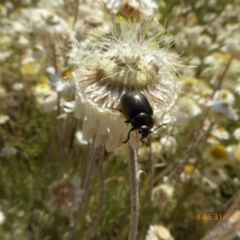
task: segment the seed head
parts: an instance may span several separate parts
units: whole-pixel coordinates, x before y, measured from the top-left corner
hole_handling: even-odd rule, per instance
[[[135,90],[142,92],[148,99],[154,111],[155,125],[159,125],[164,115],[166,115],[174,105],[177,95],[177,86],[175,66],[177,57],[167,52],[169,46],[160,49],[160,45],[164,40],[164,35],[159,33],[159,27],[158,29],[153,26],[153,21],[149,22],[129,21],[122,18],[117,18],[111,25],[107,34],[97,30],[92,32],[86,41],[79,43],[74,43],[72,51],[70,53],[70,62],[76,65],[76,68],[73,72],[73,77],[76,84],[76,96],[75,113],[76,117],[83,119],[83,134],[85,139],[89,139],[96,134],[95,147],[104,142],[108,150],[112,150],[124,140],[125,140],[130,127],[124,123],[124,117],[117,111],[112,108],[121,108],[120,103],[120,99],[123,94],[128,91]],[[136,146],[136,137],[130,139],[130,144]]]

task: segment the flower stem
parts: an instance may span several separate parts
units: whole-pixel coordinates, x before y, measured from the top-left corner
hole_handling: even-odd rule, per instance
[[[74,224],[74,225],[70,233],[69,240],[73,240],[77,230],[77,227],[79,224],[80,219],[83,212],[84,206],[86,200],[88,195],[88,191],[90,186],[90,182],[92,174],[95,161],[98,156],[99,152],[99,151],[101,148],[101,146],[97,147],[99,148],[94,149],[94,151],[91,159],[89,164],[88,173],[87,173],[84,185],[84,193],[80,202],[79,205],[77,212],[76,218]]]
[[[105,186],[104,179],[104,166],[103,162],[104,158],[104,148],[103,146],[99,146],[99,159],[98,166],[100,173],[100,192],[99,201],[97,209],[98,209],[97,216],[92,226],[86,234],[84,238],[82,239],[87,240],[91,239],[91,237],[97,230],[99,226],[101,219],[103,211],[104,199]]]
[[[129,159],[130,187],[130,191],[131,211],[131,221],[130,232],[128,238],[128,240],[135,240],[137,236],[138,222],[138,201],[139,203],[138,194],[138,187],[137,168],[137,150],[132,148],[131,147],[129,144]]]

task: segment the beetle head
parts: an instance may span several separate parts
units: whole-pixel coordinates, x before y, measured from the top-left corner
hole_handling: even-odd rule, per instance
[[[148,126],[141,126],[138,130],[138,131],[141,135],[142,136],[141,139],[146,138],[147,138],[150,132],[150,130]]]

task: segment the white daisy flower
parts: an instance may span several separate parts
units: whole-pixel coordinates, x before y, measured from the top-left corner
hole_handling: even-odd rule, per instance
[[[240,141],[240,128],[238,128],[234,130],[233,135],[236,140]]]
[[[10,146],[6,146],[2,148],[0,154],[1,157],[7,158],[7,159],[12,157],[16,155],[18,151],[15,147]]]
[[[66,92],[73,88],[73,83],[68,79],[71,79],[72,75],[71,71],[67,69],[63,70],[64,69],[57,69],[56,71],[54,67],[49,67],[48,66],[47,71],[50,76],[50,85],[52,85],[57,92]]]
[[[210,192],[216,189],[217,189],[217,184],[211,181],[211,180],[204,176],[202,179],[201,184],[201,188],[202,186],[203,191],[208,192]]]
[[[30,50],[30,52],[29,50],[31,56],[35,59],[39,59],[45,56],[46,54],[46,50],[42,45],[38,44],[34,45]]]
[[[174,187],[171,185],[167,183],[163,183],[153,188],[151,195],[151,200],[152,200],[154,205],[157,206],[162,205],[166,203],[170,200],[172,199],[174,192]]]
[[[30,41],[23,35],[16,35],[13,39],[13,43],[12,41],[13,46],[19,49],[25,49],[29,47],[30,45]]]
[[[20,91],[24,89],[24,87],[23,83],[19,82],[17,82],[12,85],[12,89],[16,91]]]
[[[189,165],[185,165],[183,171],[180,175],[180,178],[182,182],[185,182],[191,179],[195,182],[198,182],[201,177],[201,175],[200,171],[196,168],[195,169],[194,165],[188,164]]]
[[[44,39],[49,41],[50,37],[54,36],[54,38],[62,39],[69,35],[69,28],[67,22],[63,19],[61,18],[57,15],[45,9],[41,8],[24,8],[15,16],[16,20],[18,18],[27,25],[28,25],[28,28],[32,30],[37,36]]]
[[[0,54],[0,63],[2,63],[6,61],[6,59],[12,55],[12,51],[6,50],[5,51],[1,51]]]
[[[3,212],[0,210],[0,225],[2,225],[3,224],[5,220],[5,216]]]
[[[165,137],[161,137],[160,142],[162,145],[162,146],[175,148],[177,146],[177,142],[175,138],[171,136],[163,136]]]
[[[146,240],[174,240],[174,239],[171,234],[169,230],[165,227],[161,225],[151,225],[147,233]]]
[[[227,163],[228,153],[225,145],[221,144],[211,144],[206,150],[206,157],[207,157],[209,162],[214,162],[214,164],[219,165],[225,165]]]
[[[216,101],[220,103],[229,105],[233,105],[235,101],[235,97],[233,93],[228,90],[224,89],[220,89],[222,90],[217,90],[213,98],[213,101]]]
[[[211,46],[212,42],[212,38],[206,34],[203,34],[199,36],[196,43],[197,46],[202,49],[207,49]]]
[[[155,126],[161,125],[163,118],[167,115],[174,105],[177,97],[178,88],[178,84],[176,80],[176,56],[167,52],[167,46],[163,49],[159,48],[159,44],[165,38],[157,30],[149,35],[150,22],[127,21],[122,18],[118,18],[115,23],[110,26],[109,34],[105,35],[96,29],[86,41],[78,44],[74,43],[70,61],[76,64],[76,68],[73,72],[73,78],[76,84],[76,93],[75,116],[83,119],[83,131],[84,139],[88,140],[96,134],[95,147],[105,142],[107,150],[111,151],[125,140],[130,129],[124,122],[125,119],[122,114],[112,108],[120,109],[120,99],[124,93],[135,90],[141,92],[149,101],[153,109],[155,122]],[[134,147],[136,147],[138,136],[131,133],[130,144]]]
[[[12,20],[8,19],[9,18],[4,18],[1,23],[2,25],[2,29],[1,29],[3,36],[4,34],[7,35],[14,35],[20,33],[24,33],[28,32],[28,31],[25,25],[23,24],[19,21],[15,20],[16,21]]]
[[[42,107],[45,112],[51,112],[55,110],[57,108],[58,96],[57,92],[51,90],[43,94],[37,96],[37,100],[38,104]]]
[[[231,163],[235,164],[238,163],[236,164],[240,163],[240,146],[239,144],[237,145],[229,145],[227,148],[228,158]]]
[[[227,179],[227,176],[223,169],[212,166],[209,166],[204,169],[204,173],[207,178],[213,182],[217,184],[220,184]]]
[[[217,127],[216,127],[211,131],[211,135],[219,139],[223,139],[226,140],[230,138],[230,134],[229,133],[224,127],[220,126]]]
[[[5,124],[8,120],[9,122],[9,118],[10,119],[8,115],[6,115],[0,114],[0,125]]]
[[[228,38],[225,42],[225,44],[222,50],[225,52],[229,53],[230,54],[234,57],[238,59],[240,59],[240,42],[238,37],[234,37],[236,38]]]

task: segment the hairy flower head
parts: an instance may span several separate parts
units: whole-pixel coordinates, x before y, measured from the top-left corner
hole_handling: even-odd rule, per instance
[[[155,125],[159,125],[163,117],[174,105],[176,98],[177,86],[175,70],[176,62],[176,58],[173,54],[167,53],[167,47],[160,48],[160,44],[164,40],[164,36],[155,31],[150,22],[129,21],[119,17],[110,27],[107,34],[97,30],[93,32],[86,41],[78,44],[73,44],[73,48],[70,54],[70,62],[77,65],[73,75],[77,88],[75,111],[76,117],[83,118],[83,130],[84,138],[88,139],[97,133],[95,146],[105,142],[107,149],[110,150],[119,145],[126,137],[130,127],[125,125],[123,116],[118,111],[114,111],[113,108],[121,108],[120,103],[120,98],[125,92],[135,90],[142,92],[149,101],[154,111]],[[136,142],[130,139],[130,144]]]

